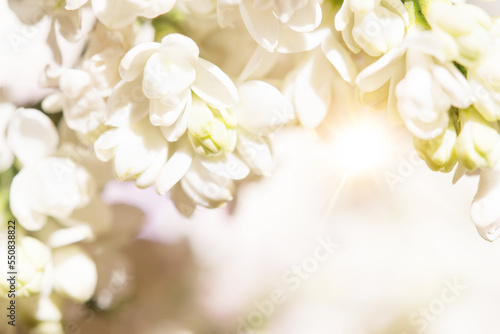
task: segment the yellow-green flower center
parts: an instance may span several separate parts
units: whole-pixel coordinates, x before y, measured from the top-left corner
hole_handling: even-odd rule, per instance
[[[191,114],[188,123],[188,136],[196,152],[202,154],[211,156],[233,151],[236,145],[237,135],[235,128],[237,124],[236,117],[227,109],[218,109],[211,106],[193,94],[193,101]]]

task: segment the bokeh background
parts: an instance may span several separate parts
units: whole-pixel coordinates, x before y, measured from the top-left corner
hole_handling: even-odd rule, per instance
[[[189,219],[180,214],[167,197],[159,197],[152,189],[140,190],[130,183],[110,182],[102,195],[114,211],[114,230],[122,236],[91,250],[101,274],[107,277],[97,290],[95,298],[85,305],[71,304],[66,309],[66,333],[147,334],[241,334],[245,333],[280,334],[471,334],[499,334],[500,327],[500,244],[487,242],[480,237],[470,219],[470,204],[477,188],[478,176],[465,176],[453,185],[453,174],[432,173],[416,155],[410,136],[400,127],[391,124],[383,114],[360,111],[354,115],[346,111],[346,95],[338,94],[327,121],[316,131],[290,126],[276,134],[273,145],[277,168],[272,177],[239,184],[237,198],[227,207],[211,210],[198,208]],[[45,94],[36,85],[36,78],[50,52],[43,47],[44,23],[28,32],[6,11],[6,0],[0,2],[0,81],[9,99],[20,105],[29,105]],[[19,31],[24,36],[14,51],[6,46]],[[499,4],[487,4],[487,10],[494,16]]]

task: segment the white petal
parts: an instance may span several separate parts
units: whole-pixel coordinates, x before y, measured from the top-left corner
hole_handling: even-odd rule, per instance
[[[90,299],[94,292],[97,282],[97,270],[94,262],[86,252],[79,246],[72,245],[54,250],[53,256],[54,266],[54,288],[63,295],[78,302],[82,303]]]
[[[352,31],[354,27],[354,15],[351,20],[349,22],[346,28],[341,31],[341,34],[343,39],[349,50],[355,54],[357,54],[361,51],[361,47],[359,45],[354,39],[352,32]]]
[[[264,137],[253,135],[243,130],[239,130],[238,134],[237,151],[254,172],[259,175],[269,176],[274,168],[274,164],[268,140]]]
[[[308,1],[306,6],[294,12],[290,20],[287,24],[289,28],[295,31],[300,32],[310,32],[317,28],[320,24],[322,19],[322,12],[320,4],[318,2],[310,0]]]
[[[350,10],[356,13],[365,13],[374,10],[376,6],[380,3],[380,0],[348,0],[347,2],[349,5]]]
[[[29,179],[29,173],[26,169],[22,169],[14,178],[11,184],[10,193],[10,208],[13,214],[19,222],[26,230],[31,231],[39,230],[46,224],[47,216],[41,213],[33,211],[29,202],[29,198],[25,195],[31,191],[32,185]]]
[[[365,14],[355,14],[355,23],[352,32],[353,37],[357,44],[367,53],[371,56],[376,57],[381,55],[387,52],[388,46],[383,34],[383,27],[377,15],[374,11],[372,11]],[[388,22],[391,22],[392,16],[398,18],[402,21],[398,16],[385,10],[387,12]]]
[[[430,55],[436,58],[440,62],[442,63],[446,61],[446,55],[441,42],[436,36],[433,31],[423,31],[411,29],[408,33],[403,43],[405,48],[413,50],[420,51],[421,53]]]
[[[199,55],[199,49],[195,42],[190,38],[181,34],[173,33],[174,34],[169,34],[164,37],[161,42],[161,49],[169,58],[176,59],[184,59],[190,62],[194,62],[198,59]]]
[[[136,185],[140,188],[146,188],[154,184],[159,176],[161,170],[167,160],[168,150],[168,146],[165,144],[165,148],[160,151],[154,158],[150,164],[139,176],[136,181]]]
[[[157,155],[163,155],[167,145],[161,133],[157,127],[152,126],[146,117],[143,121],[134,124],[130,127],[130,131],[126,140],[118,145],[115,151],[114,164],[115,170],[118,178],[123,181],[134,177],[148,168],[153,162]]]
[[[423,139],[430,139],[435,137],[441,133],[448,126],[448,116],[447,112],[449,105],[442,108],[437,108],[443,101],[442,94],[437,94],[436,90],[437,88],[429,71],[424,68],[416,67],[407,73],[405,77],[396,87],[396,95],[398,103],[398,109],[401,116],[409,130],[417,137]]]
[[[471,217],[479,232],[482,237],[489,241],[493,241],[500,236],[500,207],[498,204],[500,200],[500,171],[496,170],[481,170],[480,179],[477,192],[473,200],[471,208]]]
[[[353,12],[350,10],[349,5],[350,1],[343,1],[341,7],[335,16],[334,24],[337,31],[342,31],[351,23],[352,25],[353,16]]]
[[[402,1],[396,0],[382,0],[381,3],[384,7],[389,9],[394,12],[399,14],[403,19],[405,26],[409,26],[409,14],[405,6]]]
[[[289,53],[305,51],[311,50],[321,44],[321,43],[328,33],[328,29],[318,29],[312,32],[306,33],[297,32],[285,26],[282,26],[280,32],[280,39],[276,51],[282,53]]]
[[[179,119],[171,126],[167,127],[161,126],[160,129],[165,139],[170,142],[174,142],[178,140],[185,132],[187,128],[189,117],[191,115],[192,97],[190,94],[188,98],[185,109],[181,114]]]
[[[122,59],[120,65],[119,69],[120,75],[124,81],[131,81],[135,79],[141,75],[143,71],[147,61],[152,55],[159,51],[160,47],[160,43],[151,42],[140,44],[128,51]]]
[[[180,103],[172,105],[167,105],[161,102],[161,100],[156,99],[150,100],[149,107],[149,113],[150,121],[153,125],[158,126],[171,126],[178,120],[181,113],[185,109],[189,99],[191,95],[191,91],[188,89],[181,95],[185,96],[180,98]]]
[[[98,1],[91,1],[93,11],[99,21],[111,29],[119,29],[124,27],[128,25],[134,21],[137,17],[137,13],[136,13],[128,7],[123,5],[123,0],[102,0]]]
[[[274,0],[274,7],[276,16],[280,19],[281,22],[286,23],[288,22],[290,18],[296,11],[305,6],[309,3],[317,3],[313,0],[309,1],[305,0]]]
[[[93,234],[91,229],[88,225],[83,224],[75,226],[68,228],[61,228],[52,233],[49,238],[48,243],[53,248],[65,246],[79,242],[84,240],[88,240],[92,238]]]
[[[239,83],[246,81],[250,78],[255,77],[264,77],[275,65],[278,59],[279,54],[275,53],[271,53],[264,49],[262,46],[258,45],[255,51],[252,55],[250,59],[241,72],[236,82]]]
[[[356,79],[356,84],[362,92],[370,92],[379,88],[389,80],[393,74],[393,70],[397,68],[397,63],[400,62],[405,50],[401,48],[397,48],[389,51],[378,60],[361,71]]]
[[[449,97],[453,106],[463,109],[468,107],[475,101],[467,80],[457,68],[452,64],[446,64],[449,66],[433,66],[432,71],[434,78],[438,82]]]
[[[324,118],[330,108],[333,88],[331,82],[331,74],[329,70],[330,65],[321,54],[315,53],[308,60],[304,65],[297,69],[297,75],[294,81],[294,87],[293,102],[298,118],[303,126],[311,128],[317,127]]]
[[[188,140],[185,138],[176,144],[174,153],[168,160],[161,170],[156,182],[156,191],[161,195],[165,195],[186,173],[191,165],[193,157],[193,151]]]
[[[175,3],[175,0],[152,0],[148,1],[140,0],[127,0],[123,2],[125,2],[130,9],[136,11],[137,15],[145,17],[151,19],[168,12],[171,10]]]
[[[232,109],[238,120],[239,125],[250,132],[261,135],[268,135],[280,127],[293,118],[293,109],[289,103],[279,91],[271,85],[261,81],[251,81],[241,84],[238,89],[240,97],[240,102]]]
[[[76,42],[82,37],[81,28],[82,22],[81,18],[81,14],[79,10],[72,10],[70,11],[65,11],[57,12],[54,16],[57,20],[59,24],[58,29],[58,33],[68,41],[72,42]]]
[[[250,170],[248,166],[239,158],[235,155],[231,153],[227,153],[219,156],[212,157],[204,156],[199,157],[201,163],[206,169],[215,174],[223,176],[228,177],[234,180],[241,180],[248,176]]]
[[[330,35],[325,38],[321,45],[323,52],[327,58],[336,69],[344,80],[352,84],[356,77],[357,73],[357,69],[355,64],[350,53],[345,49],[339,41],[330,34]]]
[[[83,6],[89,0],[66,0],[65,10],[74,10],[79,8]]]
[[[173,60],[169,58],[167,54],[163,52],[158,52],[151,56],[146,63],[144,69],[144,73],[142,85],[143,91],[146,96],[151,99],[161,99],[167,97],[174,101],[176,98],[180,100],[179,95],[187,89],[195,80],[196,72],[190,61],[183,59],[177,59]]]
[[[35,109],[28,109],[20,108],[15,112],[10,121],[7,131],[7,141],[13,152],[23,165],[27,165],[37,160],[54,152],[59,143],[59,139],[57,131],[51,120],[41,112]]]
[[[260,11],[254,8],[252,2],[249,0],[242,0],[239,6],[242,18],[248,31],[255,41],[265,48],[268,52],[273,52],[278,43],[279,29],[280,24],[271,9],[264,11]]]
[[[126,126],[136,122],[144,117],[148,113],[150,100],[145,97],[142,90],[140,77],[135,80],[130,82],[120,81],[114,89],[108,99],[106,109],[105,120],[107,125],[117,127]]]
[[[13,104],[7,103],[0,103],[0,173],[10,168],[14,161],[14,156],[6,141],[5,135],[7,127],[11,117],[15,112],[16,108]]]
[[[233,199],[232,193],[234,189],[234,183],[230,178],[221,176],[211,173],[201,165],[201,163],[195,159],[186,175],[182,178],[181,183],[182,188],[186,193],[190,197],[197,203],[206,207],[217,207]]]
[[[196,207],[196,202],[190,197],[185,193],[180,184],[175,185],[170,192],[170,197],[178,211],[184,216],[189,217],[193,214]]]
[[[94,146],[94,150],[97,158],[102,161],[108,161],[114,156],[114,152],[117,146],[122,142],[126,140],[126,128],[115,128],[117,129],[112,129],[105,132],[95,141]]]
[[[219,108],[226,108],[231,106],[238,102],[238,93],[234,84],[228,76],[218,67],[210,62],[200,58],[199,59],[195,66],[196,70],[196,79],[192,86],[192,91],[202,99],[211,104]]]

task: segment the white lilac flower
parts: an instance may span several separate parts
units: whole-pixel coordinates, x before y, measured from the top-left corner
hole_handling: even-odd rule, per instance
[[[446,53],[447,59],[455,61],[467,67],[475,67],[489,51],[493,42],[490,32],[493,25],[491,17],[479,7],[471,4],[454,4],[441,1],[430,1],[424,8],[424,14],[434,33],[439,37],[440,43],[443,47]]]
[[[380,56],[384,54],[401,43],[405,35],[406,28],[409,24],[409,16],[405,7],[401,1],[397,0],[345,0],[335,17],[335,28],[341,32],[345,42],[351,51],[358,54],[362,49],[371,56]]]
[[[186,120],[187,133],[183,134],[176,142],[169,143],[162,134],[161,127],[151,124],[148,116],[143,117],[140,121],[112,129],[102,134],[94,144],[98,158],[105,161],[113,159],[115,172],[120,180],[135,179],[138,187],[146,187],[155,183],[158,194],[165,194],[180,181],[182,192],[195,203],[209,207],[218,206],[232,199],[234,187],[234,180],[240,180],[246,177],[251,169],[257,174],[268,175],[272,168],[271,150],[269,144],[269,135],[293,117],[292,109],[278,90],[269,84],[259,81],[249,81],[238,87],[239,103],[228,108],[215,105],[193,93],[189,100],[191,110]],[[177,186],[176,194],[181,190]]]
[[[390,115],[400,117],[410,131],[420,139],[431,139],[441,134],[448,125],[448,111],[450,107],[467,108],[474,100],[473,96],[467,81],[463,75],[452,63],[445,60],[444,53],[438,41],[431,31],[424,31],[414,30],[409,32],[401,46],[390,51],[374,63],[366,68],[357,76],[356,83],[362,92],[373,92],[377,90],[388,93],[388,101],[387,108]]]
[[[50,27],[47,39],[47,44],[50,48],[53,54],[54,61],[59,64],[67,61],[66,55],[63,56],[66,45],[60,40],[60,36],[72,43],[83,40],[86,36],[85,31],[82,30],[82,15],[79,6],[64,6],[64,1],[54,0],[9,0],[9,5],[12,11],[17,15],[21,22],[28,25],[34,25],[46,18],[50,21]]]
[[[269,52],[277,52],[286,53],[310,50],[320,44],[325,32],[318,28],[322,19],[322,12],[320,1],[316,0],[295,1],[289,0],[277,0],[273,1],[269,0],[262,1],[252,0],[238,0],[234,1],[222,0],[217,0],[217,6],[218,20],[221,27],[231,26],[235,16],[235,11],[239,10],[242,19],[249,33],[257,43]]]
[[[51,120],[41,112],[35,109],[28,109],[20,108],[14,112],[10,118],[7,130],[6,140],[11,150],[23,166],[27,166],[35,162],[39,159],[55,152],[59,141],[57,131]],[[29,136],[25,135],[29,133]]]
[[[84,207],[89,203],[94,190],[91,177],[87,171],[66,158],[50,157],[45,157],[23,168],[13,179],[10,192],[10,206],[12,212],[22,226],[28,230],[39,230],[45,225],[50,217],[62,220],[69,218],[75,209]]]
[[[82,37],[81,26],[81,12],[78,10],[82,5],[75,5],[73,6],[67,3],[66,6],[62,5],[60,0],[8,0],[10,8],[24,24],[32,25],[37,23],[45,17],[48,16],[53,20],[52,29],[57,28],[57,32],[61,34],[66,39],[70,41],[75,41]],[[67,1],[70,3],[75,3],[79,1]]]
[[[241,101],[231,109],[232,124],[228,124],[227,117],[222,117],[226,130],[215,127],[209,135],[210,141],[194,142],[194,151],[190,162],[188,147],[184,154],[183,166],[190,166],[181,180],[180,185],[182,189],[195,203],[208,207],[220,206],[233,198],[235,180],[242,180],[252,171],[258,175],[269,176],[274,167],[269,140],[269,136],[276,130],[293,118],[293,111],[290,105],[277,89],[270,85],[261,81],[250,81],[239,85],[238,90]],[[176,168],[175,162],[168,161],[159,177],[156,188],[159,193],[166,193],[174,183],[168,171]],[[213,147],[214,143],[219,141],[213,137],[219,137],[221,133],[226,133],[231,126],[234,133],[234,140],[229,134],[229,145],[224,147]],[[189,136],[195,137],[199,134],[190,131]],[[214,118],[218,114],[216,110],[211,110]],[[207,124],[211,123],[216,119],[212,118]],[[217,148],[217,152],[213,152],[213,148]],[[201,105],[203,109],[209,107]]]
[[[165,138],[169,141],[176,141],[185,133],[191,109],[193,93],[216,107],[225,108],[234,105],[238,100],[237,92],[235,86],[226,74],[213,64],[199,57],[199,50],[196,44],[189,38],[179,34],[171,34],[164,37],[161,43],[143,43],[131,49],[121,61],[120,72],[122,79],[108,99],[106,119],[106,124],[119,127],[136,122],[148,114],[151,124],[159,126]]]
[[[8,147],[13,153],[22,165],[22,169],[15,176],[10,187],[10,208],[13,214],[24,228],[31,231],[39,230],[54,218],[66,228],[54,232],[49,239],[50,244],[59,246],[85,239],[91,239],[106,230],[110,220],[110,215],[98,196],[94,196],[95,192],[95,185],[92,175],[84,168],[66,156],[61,156],[58,148],[59,142],[59,136],[51,120],[38,110],[21,108],[14,112],[10,119],[7,132],[7,141]]]
[[[120,80],[118,68],[122,58],[134,43],[134,39],[137,35],[132,26],[117,30],[110,30],[98,22],[95,29],[89,35],[89,44],[77,68],[73,69],[60,68],[56,69],[48,67],[44,74],[44,85],[58,87],[60,91],[47,96],[42,103],[43,110],[51,113],[63,111],[65,123],[72,129],[82,134],[89,134],[99,128],[104,122],[104,116],[106,112],[106,99]]]

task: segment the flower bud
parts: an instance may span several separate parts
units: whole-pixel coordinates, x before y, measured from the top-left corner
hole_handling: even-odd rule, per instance
[[[497,128],[494,123],[489,123],[472,107],[459,111],[459,118],[461,125],[461,131],[458,137],[455,148],[458,160],[461,163],[469,170],[474,170],[477,168],[490,168],[496,164],[500,158],[500,136]]]
[[[413,142],[416,150],[419,155],[426,163],[431,170],[447,173],[451,171],[457,163],[457,159],[455,151],[455,145],[457,137],[456,130],[452,121],[450,121],[447,129],[438,136],[429,140],[422,140],[415,136]]]

